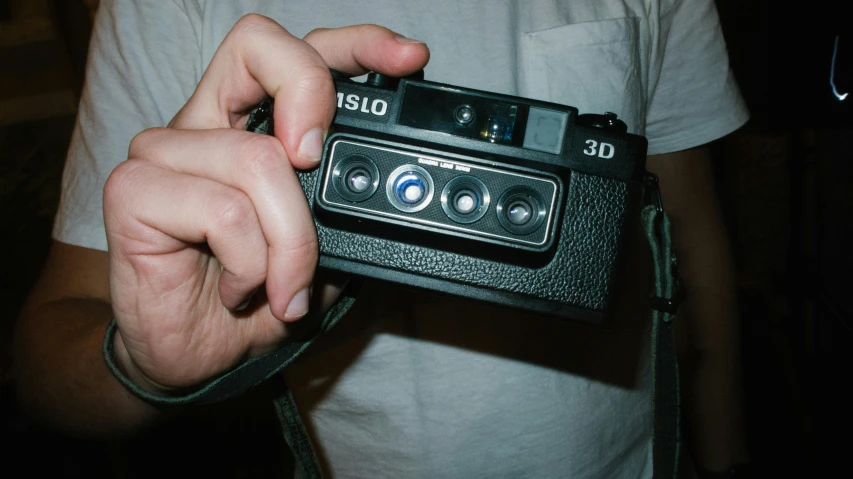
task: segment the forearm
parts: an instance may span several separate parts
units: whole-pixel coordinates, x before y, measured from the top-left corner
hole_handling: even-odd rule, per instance
[[[679,355],[685,416],[690,434],[688,438],[690,449],[697,463],[708,469],[720,470],[747,459],[740,388],[738,321],[734,267],[727,234],[716,194],[712,161],[708,149],[698,148],[649,158],[648,168],[659,176],[664,206],[672,220],[672,235],[684,296],[675,325],[676,338]]]
[[[747,460],[740,381],[740,366],[738,320],[734,271],[722,225],[711,225],[693,227],[690,231],[676,231],[675,240],[678,245],[679,267],[685,291],[685,301],[681,306],[677,324],[685,414],[687,419],[692,454],[699,465],[711,470],[721,470]]]
[[[131,434],[161,417],[163,411],[141,400],[126,390],[113,376],[106,366],[102,353],[102,342],[112,314],[109,304],[102,301],[85,299],[61,299],[37,305],[29,309],[20,320],[16,340],[16,361],[19,401],[24,410],[40,421],[69,434],[92,437],[111,437]]]

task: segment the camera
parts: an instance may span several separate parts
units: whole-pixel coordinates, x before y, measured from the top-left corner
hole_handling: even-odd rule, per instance
[[[626,125],[612,113],[580,115],[574,107],[427,81],[420,77],[392,78],[372,72],[360,83],[335,72],[337,111],[318,169],[298,174],[315,219],[320,249],[319,267],[363,277],[455,295],[545,315],[602,324],[607,322],[614,305],[627,243],[640,240],[634,228],[642,203],[647,143],[645,137],[627,133]],[[272,135],[273,102],[266,99],[249,117],[247,130]]]

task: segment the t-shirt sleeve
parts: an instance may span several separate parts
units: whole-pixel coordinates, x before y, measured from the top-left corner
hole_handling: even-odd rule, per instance
[[[102,192],[105,181],[116,165],[126,159],[129,143],[136,134],[147,128],[166,125],[191,95],[202,72],[197,36],[197,10],[189,3],[174,1],[138,2],[127,0],[101,1],[94,23],[86,70],[86,78],[64,171],[59,209],[54,223],[53,236],[58,241],[94,249],[107,250],[102,208]]]
[[[660,18],[660,43],[656,53],[661,55],[660,73],[655,84],[651,85],[647,114],[646,135],[649,140],[648,154],[653,155],[683,150],[704,144],[729,134],[747,122],[749,115],[730,66],[727,51],[715,5],[712,0],[675,0]]]

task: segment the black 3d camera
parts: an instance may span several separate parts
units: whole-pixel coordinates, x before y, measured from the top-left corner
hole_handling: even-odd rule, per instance
[[[299,176],[314,214],[320,246],[320,267],[466,297],[553,316],[604,323],[613,305],[619,266],[625,241],[639,239],[630,225],[637,219],[642,198],[647,139],[627,133],[625,124],[613,114],[582,115],[573,107],[474,90],[412,78],[397,79],[371,73],[362,84],[336,74],[337,108],[333,133],[327,139],[319,168]],[[267,101],[252,113],[247,129],[262,133],[272,133],[272,101]]]

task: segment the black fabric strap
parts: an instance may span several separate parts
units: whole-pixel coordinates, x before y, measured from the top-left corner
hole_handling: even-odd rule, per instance
[[[306,428],[301,418],[298,407],[290,390],[284,380],[279,383],[280,388],[274,399],[274,405],[284,437],[297,461],[301,479],[318,479],[322,477],[321,469]]]
[[[681,442],[681,406],[679,386],[679,376],[673,326],[673,321],[677,307],[676,297],[678,288],[675,258],[672,251],[670,222],[663,210],[656,178],[651,178],[646,184],[647,194],[651,196],[641,216],[650,246],[655,271],[655,291],[651,301],[652,317],[653,402],[654,413],[653,432],[653,467],[655,479],[665,479],[676,478],[678,474]]]

